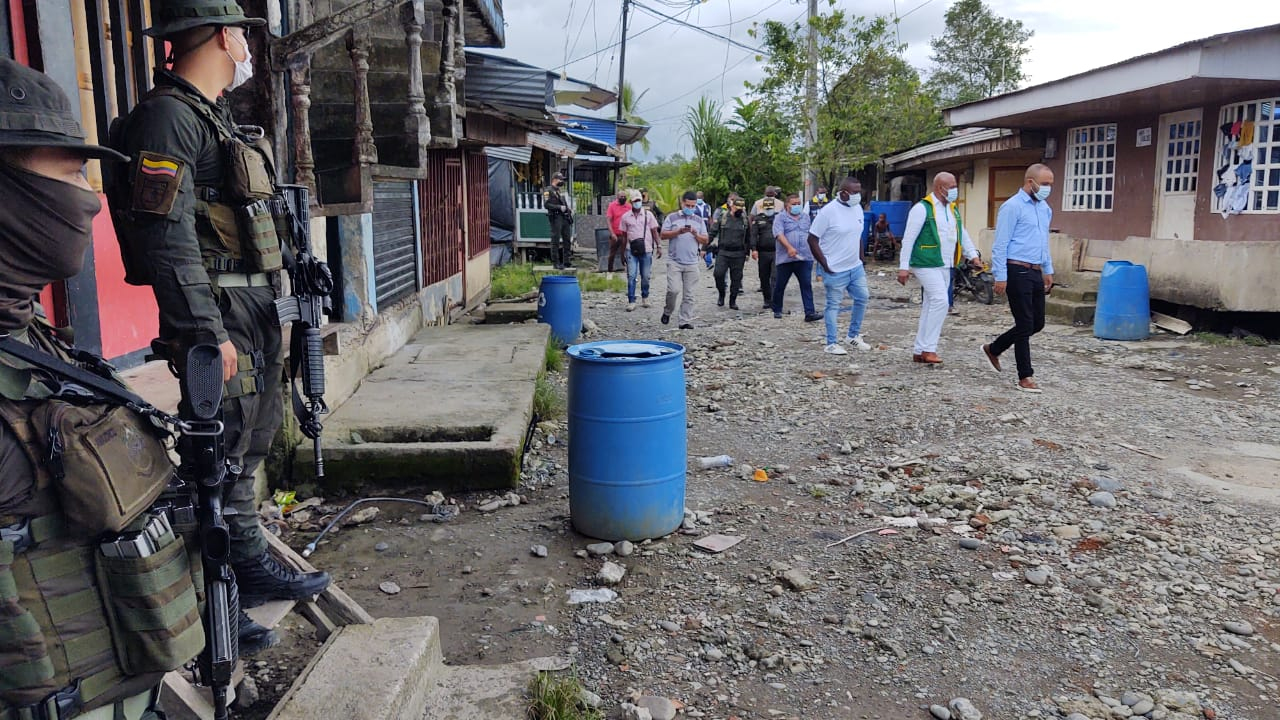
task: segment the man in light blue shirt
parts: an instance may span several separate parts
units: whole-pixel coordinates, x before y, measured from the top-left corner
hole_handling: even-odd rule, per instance
[[[1002,369],[998,357],[1010,347],[1014,347],[1019,380],[1017,386],[1021,390],[1034,393],[1041,392],[1033,379],[1029,339],[1045,326],[1045,298],[1053,284],[1053,269],[1048,240],[1052,213],[1047,203],[1054,181],[1054,173],[1046,166],[1038,163],[1029,167],[1025,175],[1023,188],[1003,204],[998,214],[992,253],[992,268],[996,282],[994,289],[997,294],[1007,294],[1015,325],[990,344],[982,346],[983,355],[997,373]]]
[[[808,214],[804,211],[799,194],[791,193],[786,200],[786,212],[776,215],[772,229],[776,242],[775,259],[776,266],[775,283],[771,297],[774,318],[781,318],[785,293],[790,277],[794,275],[799,285],[806,323],[824,319],[823,315],[816,314],[811,284],[812,270],[814,263],[807,239],[811,224]]]

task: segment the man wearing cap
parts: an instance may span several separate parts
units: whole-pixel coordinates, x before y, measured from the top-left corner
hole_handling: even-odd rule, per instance
[[[173,471],[160,440],[136,432],[149,421],[103,403],[79,403],[74,407],[52,396],[63,388],[56,376],[34,368],[17,355],[23,353],[88,372],[107,368],[100,359],[82,354],[73,360],[59,330],[50,327],[35,299],[44,287],[78,275],[92,243],[93,221],[102,204],[83,173],[87,160],[118,163],[128,159],[109,148],[87,145],[67,95],[49,77],[4,57],[0,62],[0,282],[0,718],[77,718],[81,720],[159,720],[155,703],[164,671],[178,669],[204,645],[189,555],[180,552],[167,562],[164,592],[189,601],[165,603],[138,583],[153,578],[136,574],[112,575],[141,589],[143,606],[160,611],[173,621],[153,633],[161,636],[180,623],[181,646],[145,669],[126,668],[118,659],[141,647],[151,647],[152,638],[113,623],[112,602],[95,567],[100,535],[66,510],[65,488],[82,486],[83,463],[65,462],[58,476],[50,459],[65,458],[36,426],[56,413],[105,412],[94,431],[96,453],[119,458],[119,450],[155,461],[150,473],[130,472],[125,480],[158,491]],[[116,497],[75,497],[89,507],[111,505]],[[131,524],[140,520],[140,511],[125,519]],[[118,481],[121,475],[107,471],[109,480]],[[170,532],[166,548],[178,543]]]
[[[543,193],[544,208],[547,212],[551,230],[551,253],[553,263],[556,269],[565,269],[572,266],[572,242],[573,220],[572,210],[562,190],[566,175],[557,171],[553,176],[551,184]]]
[[[660,225],[650,211],[644,208],[640,193],[635,190],[629,190],[630,209],[619,219],[619,235],[626,254],[627,280],[628,312],[634,311],[636,306],[636,283],[639,276],[641,287],[641,300],[644,307],[649,307],[650,282],[653,257],[661,258],[661,246],[658,234]]]
[[[324,591],[330,580],[325,572],[300,573],[276,560],[268,551],[257,516],[252,478],[281,425],[283,353],[280,324],[275,309],[281,265],[280,243],[270,217],[260,212],[276,191],[271,160],[263,148],[261,128],[235,125],[223,93],[246,83],[254,74],[247,32],[266,23],[246,16],[238,4],[227,0],[152,0],[153,26],[144,33],[169,44],[171,69],[156,69],[155,87],[126,118],[112,126],[112,145],[132,158],[122,171],[109,175],[107,189],[128,283],[152,286],[159,310],[159,338],[152,346],[170,358],[181,358],[194,343],[212,343],[220,346],[226,390],[223,405],[226,458],[239,476],[223,497],[232,538],[231,557],[243,607],[253,607],[274,599],[302,599]]]

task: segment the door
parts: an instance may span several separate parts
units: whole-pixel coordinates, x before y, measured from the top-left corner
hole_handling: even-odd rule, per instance
[[[1015,194],[1023,187],[1025,180],[1026,168],[1021,166],[1012,167],[1004,166],[990,167],[989,178],[989,189],[987,214],[985,227],[994,229],[999,209],[1003,203]]]
[[[1156,195],[1153,237],[1188,240],[1193,239],[1202,130],[1202,108],[1162,115],[1160,121]]]

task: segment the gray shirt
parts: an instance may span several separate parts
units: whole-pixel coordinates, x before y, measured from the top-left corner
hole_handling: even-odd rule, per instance
[[[699,246],[697,236],[690,232],[683,232],[669,240],[669,256],[672,261],[682,265],[693,265],[701,262]],[[696,215],[685,215],[678,211],[667,215],[663,220],[662,232],[667,232],[690,225],[698,235],[707,235],[707,228],[704,219]]]

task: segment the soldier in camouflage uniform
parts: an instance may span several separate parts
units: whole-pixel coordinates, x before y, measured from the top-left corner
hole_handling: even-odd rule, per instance
[[[240,476],[224,497],[232,540],[231,560],[244,608],[277,599],[302,599],[323,591],[330,581],[326,572],[300,573],[276,560],[268,551],[257,516],[252,477],[267,453],[283,419],[283,353],[281,329],[274,303],[280,292],[281,248],[272,216],[263,212],[264,202],[276,194],[274,170],[261,128],[235,124],[223,94],[251,79],[253,72],[247,32],[266,23],[246,16],[238,4],[229,0],[153,0],[153,25],[145,34],[170,43],[172,69],[157,69],[155,87],[112,132],[112,145],[133,159],[126,169],[108,180],[108,195],[129,283],[152,286],[159,310],[159,340],[152,345],[171,358],[183,357],[192,344],[211,343],[220,347],[226,384],[224,406],[226,456]]]

